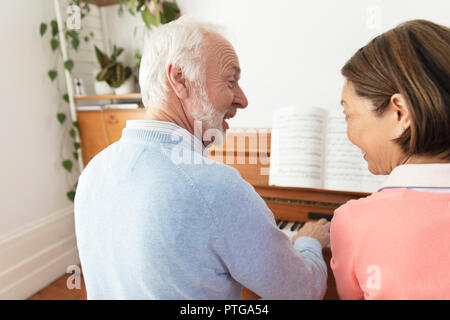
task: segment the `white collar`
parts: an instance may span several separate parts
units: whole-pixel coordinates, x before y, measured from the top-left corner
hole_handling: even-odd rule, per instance
[[[431,164],[406,164],[398,166],[393,170],[379,190],[379,191],[385,188],[399,188],[404,187],[415,189],[422,191],[439,192],[450,192],[450,163],[435,163]]]
[[[169,134],[178,137],[182,138],[182,143],[186,145],[195,151],[206,156],[209,156],[208,150],[204,146],[201,140],[197,136],[190,133],[190,132],[174,123],[165,121],[151,120],[126,120],[126,128],[131,128],[149,130],[156,131]],[[178,139],[174,139],[175,142]]]

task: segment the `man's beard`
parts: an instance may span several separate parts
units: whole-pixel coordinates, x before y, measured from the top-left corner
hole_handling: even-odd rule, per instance
[[[217,112],[214,107],[210,102],[206,95],[196,91],[196,98],[199,109],[192,113],[194,120],[200,122],[201,126],[202,137],[201,141],[210,142],[214,139],[214,145],[222,145],[224,140],[225,130],[223,124],[224,117],[228,110],[222,113]]]

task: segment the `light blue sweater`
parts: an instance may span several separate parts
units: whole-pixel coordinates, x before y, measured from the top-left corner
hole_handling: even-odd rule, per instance
[[[192,151],[189,145],[175,141],[173,135],[155,130],[124,128],[121,140],[111,145],[92,159],[80,177],[75,199],[75,218],[77,243],[86,286],[88,299],[239,299],[242,285],[247,287],[265,299],[321,299],[325,293],[327,272],[319,242],[313,238],[300,237],[293,247],[287,236],[276,227],[273,214],[251,185],[245,182],[234,168],[210,160]],[[193,163],[173,161],[174,155],[180,152],[195,155],[197,160]]]

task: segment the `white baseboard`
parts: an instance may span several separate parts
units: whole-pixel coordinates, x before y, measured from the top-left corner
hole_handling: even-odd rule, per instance
[[[70,265],[79,264],[74,225],[73,206],[70,206],[10,233],[0,238],[0,299],[26,299],[64,274]]]

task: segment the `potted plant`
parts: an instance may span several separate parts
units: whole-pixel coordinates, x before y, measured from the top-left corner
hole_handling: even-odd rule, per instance
[[[139,82],[139,73],[140,65],[142,57],[142,55],[138,49],[135,53],[135,65],[133,69],[134,69],[134,80],[137,85]],[[138,87],[138,91],[140,91],[139,85]]]
[[[96,74],[95,88],[97,95],[114,93],[119,94],[125,94],[134,92],[134,80],[132,76],[132,70],[129,66],[124,67],[122,63],[117,60],[118,56],[123,52],[123,48],[117,47],[114,44],[112,56],[110,58],[105,54],[96,46],[94,46],[97,59],[101,68],[100,72]]]

